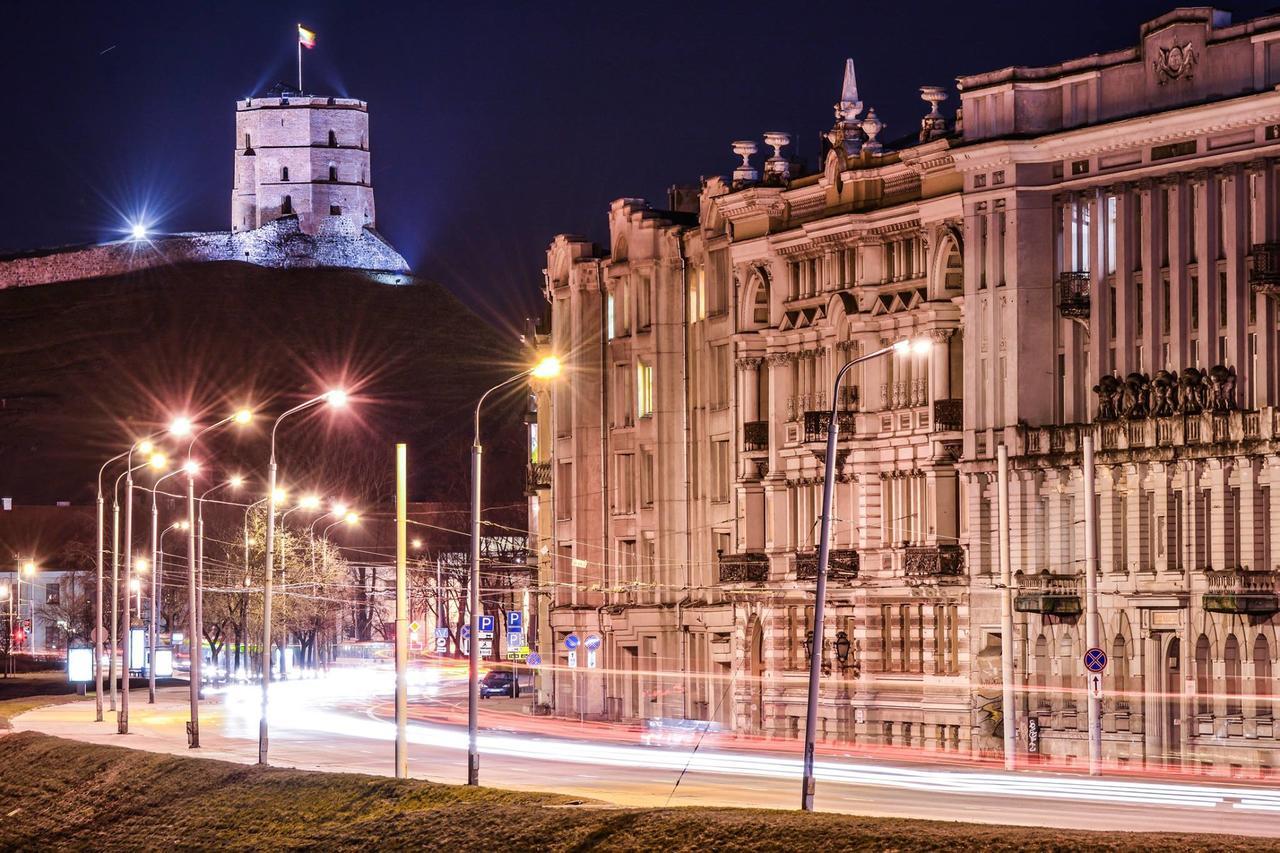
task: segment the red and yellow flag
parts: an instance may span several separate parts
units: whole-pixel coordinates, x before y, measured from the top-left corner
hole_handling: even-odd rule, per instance
[[[309,49],[313,49],[316,44],[316,34],[312,31],[305,28],[299,24],[297,28],[298,30],[298,37],[300,45]]]

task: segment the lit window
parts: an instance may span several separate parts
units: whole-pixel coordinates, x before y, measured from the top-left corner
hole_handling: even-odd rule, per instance
[[[606,333],[608,341],[614,339],[616,335],[615,328],[615,297],[611,292],[606,299]]]
[[[640,418],[653,415],[653,370],[652,366],[640,361],[637,366],[637,413]]]

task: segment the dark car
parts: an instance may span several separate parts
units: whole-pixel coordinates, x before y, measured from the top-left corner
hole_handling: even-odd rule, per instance
[[[517,699],[520,694],[518,682],[513,672],[506,670],[494,670],[487,673],[480,682],[479,688],[480,698],[486,698],[493,696],[510,696]]]

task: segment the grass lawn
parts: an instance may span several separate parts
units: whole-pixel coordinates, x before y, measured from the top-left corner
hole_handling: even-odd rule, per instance
[[[558,795],[521,793],[352,774],[334,774],[250,766],[84,744],[32,733],[15,733],[0,740],[0,849],[368,849],[425,848],[455,850],[704,850],[945,850],[949,851],[1108,850],[1275,850],[1275,843],[1228,836],[1157,836],[1117,833],[1095,833],[728,808],[625,809],[600,807]]]

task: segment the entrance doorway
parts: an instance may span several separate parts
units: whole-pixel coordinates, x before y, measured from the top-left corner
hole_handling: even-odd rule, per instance
[[[1163,724],[1163,758],[1168,765],[1177,765],[1181,763],[1181,733],[1183,680],[1181,670],[1180,640],[1175,636],[1169,640],[1164,658],[1163,694],[1162,699],[1164,705]]]

